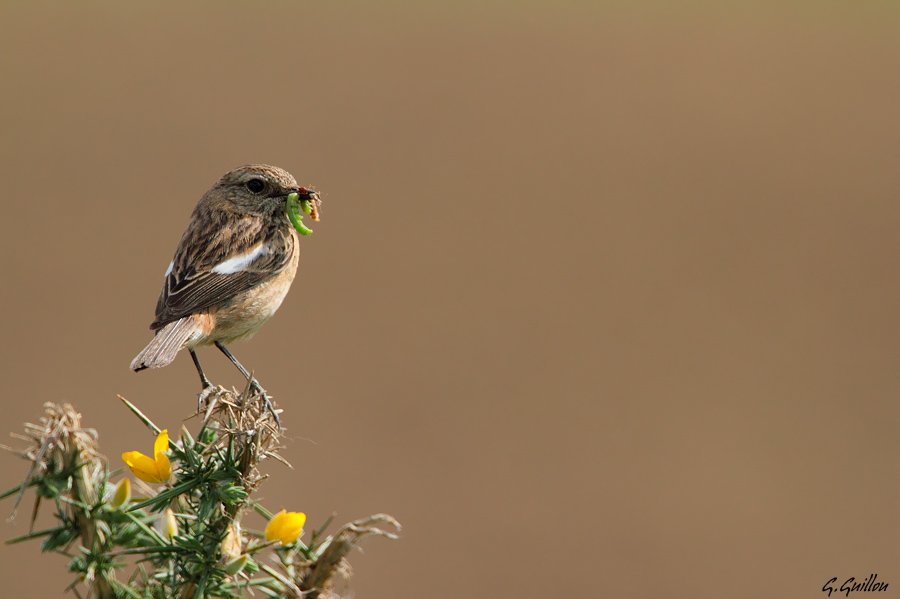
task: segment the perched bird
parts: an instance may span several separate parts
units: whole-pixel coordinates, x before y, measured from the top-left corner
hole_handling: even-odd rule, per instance
[[[168,268],[156,308],[156,316],[150,327],[157,335],[129,366],[135,371],[169,365],[181,349],[188,348],[205,389],[211,386],[194,351],[196,346],[215,344],[249,380],[250,375],[225,346],[250,337],[276,312],[285,297],[296,274],[299,258],[299,233],[310,233],[299,221],[298,200],[314,220],[318,220],[319,194],[298,185],[293,176],[279,168],[266,165],[247,165],[228,172],[203,196],[193,211],[191,220],[178,245]],[[255,389],[266,396],[261,387],[254,381]]]

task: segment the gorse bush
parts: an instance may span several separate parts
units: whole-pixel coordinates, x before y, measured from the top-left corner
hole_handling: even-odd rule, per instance
[[[399,523],[383,513],[347,524],[331,535],[324,534],[332,518],[308,534],[302,532],[307,518],[302,512],[271,512],[252,497],[265,476],[258,468],[266,459],[287,463],[279,454],[281,430],[259,396],[217,388],[206,396],[207,406],[195,436],[184,427],[175,438],[159,428],[126,399],[121,400],[156,436],[150,456],[136,450],[121,455],[136,480],[133,487],[125,469],[110,471],[109,461],[99,452],[97,432],[81,426],[81,416],[69,405],[45,404],[45,413],[38,424],[25,424],[25,433],[12,435],[28,443],[25,448],[12,450],[31,463],[24,481],[0,497],[16,496],[17,507],[30,487],[35,495],[30,532],[6,543],[42,538],[41,551],[64,554],[75,577],[68,588],[81,598],[183,599],[238,598],[252,594],[289,599],[334,597],[335,579],[350,576],[346,555],[368,534],[398,538],[382,526],[399,531]],[[54,505],[56,525],[44,530],[33,530],[39,509],[44,502]],[[241,524],[242,516],[253,509],[269,522],[264,530],[246,529]]]

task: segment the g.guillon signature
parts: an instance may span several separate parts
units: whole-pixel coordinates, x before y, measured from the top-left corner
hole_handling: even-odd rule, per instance
[[[836,584],[837,578],[833,577],[823,586],[822,590],[830,597],[833,591],[846,594],[848,598],[851,592],[868,591],[885,591],[888,587],[888,583],[882,582],[876,582],[877,574],[872,574],[862,581],[858,581],[853,577],[848,579],[837,589],[832,585]]]

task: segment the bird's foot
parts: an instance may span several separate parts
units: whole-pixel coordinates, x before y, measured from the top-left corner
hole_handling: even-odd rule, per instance
[[[263,393],[262,397],[266,405],[266,408],[272,416],[274,420],[279,432],[283,430],[278,413],[270,399],[267,394]]]
[[[208,407],[208,402],[209,396],[215,392],[216,388],[207,380],[205,384],[203,389],[198,396],[197,409],[198,414],[203,411],[205,407]]]
[[[259,397],[265,403],[266,409],[272,416],[279,431],[283,430],[280,420],[278,412],[267,393],[256,380],[256,379],[251,376],[248,387],[248,390]],[[244,396],[249,396],[246,392]]]

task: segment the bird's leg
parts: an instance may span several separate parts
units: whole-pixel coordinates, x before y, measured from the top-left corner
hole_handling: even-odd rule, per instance
[[[206,376],[204,372],[197,356],[193,348],[190,348],[189,351],[195,366],[200,377],[203,389],[213,386],[209,380]]]
[[[212,384],[206,376],[204,372],[197,356],[193,348],[189,348],[190,354],[200,377],[203,388],[198,397],[198,412],[200,412],[202,404],[208,395],[208,391],[212,389]]]
[[[261,395],[266,405],[267,410],[271,413],[279,429],[282,429],[280,419],[266,392],[255,379],[240,363],[221,342],[215,341],[216,347],[222,351],[225,355],[238,369],[242,374],[250,383],[251,388]]]
[[[226,356],[239,370],[245,378],[250,379],[251,375],[230,352],[221,342],[217,341],[215,343],[216,347],[222,351]],[[264,393],[264,391],[255,380],[251,385],[253,387],[258,391]]]

